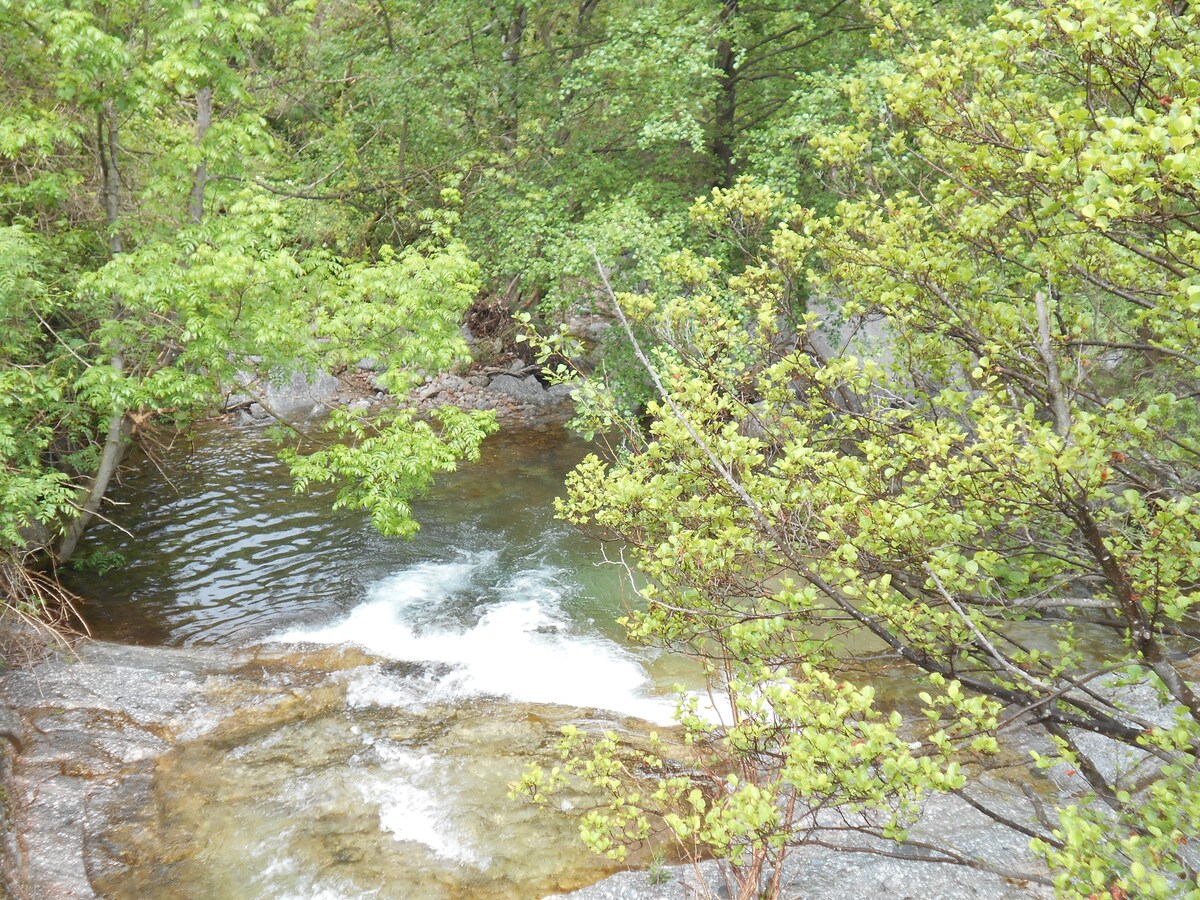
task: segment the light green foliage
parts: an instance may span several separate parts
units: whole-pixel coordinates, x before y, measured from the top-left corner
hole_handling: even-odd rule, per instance
[[[1119,888],[1129,897],[1147,898],[1200,897],[1200,887],[1187,868],[1191,846],[1200,830],[1200,788],[1194,768],[1172,766],[1160,771],[1158,780],[1135,796],[1124,791],[1117,796],[1123,806],[1117,815],[1097,804],[1068,807],[1059,813],[1060,825],[1055,834],[1066,845],[1060,848],[1043,841],[1034,841],[1034,847],[1056,871],[1055,884],[1062,897],[1084,898],[1111,891],[1115,874],[1119,876]]]
[[[494,412],[463,411],[450,406],[435,410],[432,423],[416,420],[411,411],[400,408],[367,420],[348,411],[334,411],[328,430],[349,442],[333,444],[303,456],[288,450],[282,456],[291,467],[297,493],[316,483],[343,481],[333,508],[355,508],[369,511],[373,525],[384,535],[411,538],[419,528],[408,501],[426,492],[435,474],[454,471],[460,459],[477,460],[481,441],[496,428]]]
[[[663,819],[677,837],[744,866],[763,853],[771,864],[782,859],[787,848],[817,823],[817,815],[845,815],[848,821],[865,812],[885,811],[874,823],[885,834],[902,834],[927,790],[953,790],[964,783],[959,763],[952,761],[950,748],[912,744],[901,734],[902,718],[896,711],[885,717],[875,708],[873,688],[858,688],[804,662],[790,669],[740,671],[729,684],[729,697],[736,705],[729,727],[721,728],[717,752],[728,757],[730,772],[710,775],[703,791],[696,788],[696,778],[677,778],[659,783],[657,799],[685,812],[666,812]],[[691,710],[681,716],[692,744],[714,737],[714,723]],[[744,765],[747,755],[776,761],[770,769]]]
[[[1200,702],[1175,654],[1200,638],[1200,484],[1196,286],[1198,274],[1200,39],[1195,10],[1112,0],[1079,0],[1050,6],[1004,5],[982,26],[919,42],[912,8],[902,3],[876,13],[893,62],[881,86],[847,85],[858,122],[817,145],[851,192],[832,217],[821,218],[747,182],[709,196],[692,210],[698,224],[724,236],[724,257],[668,256],[652,291],[619,296],[626,317],[652,337],[643,350],[662,391],[643,430],[612,405],[596,407],[597,421],[630,435],[623,451],[607,462],[592,456],[572,475],[559,513],[569,521],[627,540],[652,584],[627,626],[634,637],[708,658],[737,715],[712,758],[744,771],[771,800],[739,810],[748,835],[789,806],[776,789],[776,749],[757,740],[737,741],[740,714],[756,722],[760,703],[776,704],[768,672],[822,685],[804,666],[837,670],[856,647],[898,656],[941,688],[922,696],[936,722],[901,726],[945,758],[995,749],[998,716],[1039,725],[1058,750],[1043,763],[1068,768],[1085,788],[1033,844],[1053,866],[1063,895],[1194,896],[1199,890],[1193,857]],[[903,761],[903,742],[880,739],[872,763],[903,774],[888,796],[959,785]],[[830,352],[818,329],[817,309],[836,321],[874,320],[876,337],[858,354]],[[851,763],[851,781],[830,784],[833,797],[854,796],[852,741],[836,728],[804,751]],[[638,819],[626,811],[609,829],[618,844]],[[1109,744],[1124,764],[1099,765],[1096,742]],[[678,814],[696,836],[699,811]],[[794,300],[806,296],[812,312],[800,318]]]
[[[75,417],[64,398],[77,365],[70,355],[46,343],[52,340],[39,326],[38,318],[55,316],[44,279],[45,267],[40,241],[17,226],[0,227],[0,546],[9,552],[24,545],[34,526],[52,524],[69,511],[74,494],[64,473],[49,465],[46,457],[59,429]]]
[[[121,294],[124,316],[105,320],[96,334],[101,343],[126,346],[126,378],[114,382],[98,366],[94,371],[95,389],[89,395],[98,409],[110,408],[105,386],[125,392],[114,400],[129,407],[187,411],[207,408],[219,387],[255,373],[265,377],[297,368],[336,370],[370,356],[388,368],[384,380],[401,396],[420,371],[440,371],[467,357],[458,326],[477,289],[477,267],[460,244],[427,243],[397,253],[385,245],[373,262],[348,260],[320,251],[298,253],[286,245],[295,230],[290,218],[303,212],[259,191],[244,191],[229,198],[227,212],[158,242],[141,244],[80,279],[80,293],[100,305],[115,292]],[[180,352],[164,366],[163,345],[177,346]]]
[[[512,791],[539,803],[574,777],[591,784],[601,799],[581,819],[581,836],[591,850],[623,861],[630,846],[650,839],[676,842],[691,856],[713,856],[731,863],[738,883],[755,884],[780,869],[788,850],[831,821],[902,840],[926,793],[960,788],[965,780],[950,738],[941,730],[928,745],[908,740],[898,711],[884,717],[875,706],[873,688],[858,688],[806,662],[773,670],[732,660],[734,676],[726,685],[731,703],[728,720],[720,727],[712,712],[699,715],[695,698],[682,700],[679,713],[688,745],[695,746],[696,762],[664,759],[664,747],[653,735],[648,747],[627,746],[611,731],[592,743],[574,726],[565,727],[559,749],[563,763],[547,772],[536,765],[528,769]],[[943,698],[963,722],[996,723],[986,704],[966,702],[955,683]]]
[[[439,191],[436,208],[415,214],[421,224],[400,250],[384,244],[357,258],[307,241],[315,202],[271,192],[262,183],[293,167],[293,151],[275,137],[263,113],[272,106],[264,64],[291,65],[309,34],[313,6],[180,0],[161,4],[0,3],[0,56],[14,60],[12,87],[0,99],[0,262],[0,316],[6,324],[0,439],[4,462],[0,549],[15,560],[38,524],[61,562],[72,554],[80,525],[95,513],[127,442],[143,429],[182,424],[210,412],[223,390],[252,390],[296,372],[335,371],[370,356],[387,368],[383,379],[401,396],[417,377],[449,367],[468,355],[458,326],[479,287],[479,267],[453,237],[459,200],[452,187]],[[305,462],[292,451],[304,481],[352,478],[342,502],[367,507],[381,526],[393,532],[412,531],[405,503],[459,455],[472,456],[490,425],[447,411],[436,429],[400,413],[374,424],[332,421],[332,439],[362,441]]]

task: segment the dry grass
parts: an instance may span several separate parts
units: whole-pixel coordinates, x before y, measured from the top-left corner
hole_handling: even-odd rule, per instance
[[[42,660],[56,647],[70,651],[75,640],[85,635],[87,631],[76,605],[79,598],[61,584],[53,574],[28,568],[14,558],[0,562],[0,659],[7,668],[23,668],[35,665]]]

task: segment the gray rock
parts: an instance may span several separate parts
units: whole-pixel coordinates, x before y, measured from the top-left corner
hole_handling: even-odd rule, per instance
[[[12,786],[14,754],[12,749],[0,745],[0,799],[0,896],[18,898],[28,897],[23,874],[26,868],[25,857],[15,825],[18,821],[19,811],[14,808],[13,792],[8,789]]]
[[[446,393],[454,395],[471,388],[469,381],[457,375],[446,373],[435,378],[422,389],[422,393],[435,391],[439,394]]]
[[[327,373],[318,373],[311,383],[302,372],[296,372],[287,383],[276,385],[268,385],[265,392],[265,406],[278,417],[285,418],[311,414],[315,406],[334,401],[338,394],[341,385],[338,379]]]
[[[890,900],[1016,900],[1022,898],[1054,896],[1051,887],[1017,877],[1016,872],[1045,878],[1044,869],[1028,855],[1026,838],[995,824],[957,798],[943,795],[928,800],[922,821],[912,829],[912,838],[958,849],[989,866],[1014,872],[1012,877],[963,866],[931,863],[868,852],[837,851],[818,847],[801,847],[792,852],[785,865],[779,897],[789,900],[859,900],[864,897],[886,897]],[[683,865],[619,873],[581,890],[561,896],[584,900],[687,900],[728,897],[720,867],[710,860],[697,866]],[[875,846],[890,854],[907,855],[910,847],[860,840],[861,847]],[[852,848],[853,834],[833,839]]]
[[[12,788],[21,800],[20,828],[25,838],[24,885],[31,897],[93,897],[92,878],[98,872],[89,863],[89,837],[97,832],[102,809],[122,784],[139,776],[149,779],[154,759],[170,747],[170,735],[204,730],[208,723],[196,718],[193,702],[218,667],[227,668],[226,658],[216,653],[92,644],[78,647],[82,661],[72,662],[69,653],[46,661],[33,669],[6,673],[0,681],[4,701],[24,712],[26,743],[13,776]]]
[[[594,344],[602,340],[605,334],[611,325],[613,320],[607,317],[592,315],[577,315],[568,318],[566,323],[571,335],[583,341]]]
[[[19,716],[12,710],[5,706],[0,706],[0,738],[6,739],[18,753],[23,749],[25,738],[23,724]]]
[[[430,383],[417,390],[413,396],[417,402],[423,402],[433,397],[441,390],[441,386],[436,383]]]
[[[255,393],[261,385],[259,375],[253,371],[244,369],[238,371],[231,384],[222,386],[222,390],[227,392],[224,402],[224,409],[227,410],[251,404],[256,399]]]
[[[546,389],[532,375],[524,379],[520,379],[510,375],[499,375],[491,380],[490,389],[494,392],[506,395],[520,402],[542,403],[547,401]]]
[[[883,317],[876,315],[857,316],[848,318],[842,312],[840,299],[829,295],[821,295],[809,299],[808,310],[819,318],[820,325],[811,332],[809,337],[815,347],[827,358],[853,356],[863,359],[871,359],[883,366],[890,366],[894,361],[893,340],[894,336]]]

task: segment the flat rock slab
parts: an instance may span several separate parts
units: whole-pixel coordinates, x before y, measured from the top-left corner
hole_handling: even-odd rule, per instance
[[[297,704],[309,716],[315,694],[293,694],[292,681],[263,693],[253,673],[266,673],[270,660],[247,660],[218,651],[89,644],[80,646],[78,661],[59,655],[27,671],[9,672],[0,679],[1,698],[19,712],[22,720],[12,783],[19,830],[24,837],[26,891],[12,890],[20,900],[94,897],[93,886],[124,866],[123,847],[107,826],[118,820],[129,830],[149,829],[154,811],[155,762],[171,747],[214,733],[229,710],[211,702],[214,691],[233,703],[277,701],[283,722],[296,714],[287,704]],[[913,838],[941,847],[950,846],[1009,875],[955,865],[921,862],[906,848],[891,843],[875,844],[875,852],[845,853],[814,847],[799,848],[789,859],[781,894],[784,898],[923,900],[1002,900],[1052,896],[1048,888],[1018,876],[1039,871],[1023,836],[997,825],[956,797],[936,795],[928,801],[922,819],[909,831]],[[621,873],[568,896],[583,900],[684,900],[728,896],[717,865],[706,863]],[[990,776],[977,784],[978,796],[1011,818],[1025,818],[1022,803],[1002,778]],[[484,717],[474,721],[474,743],[499,725]],[[252,716],[246,727],[255,735],[263,722]],[[288,669],[285,676],[303,678],[303,671]],[[569,718],[578,722],[585,711],[575,711]],[[327,672],[324,661],[314,671]]]
[[[149,790],[151,762],[178,737],[203,732],[208,724],[193,711],[208,678],[222,668],[220,655],[182,650],[81,643],[77,658],[55,656],[30,670],[6,673],[0,684],[4,702],[19,711],[24,724],[23,749],[15,762],[12,785],[17,799],[18,824],[23,835],[25,895],[38,900],[94,897],[89,860],[97,857],[88,841],[110,814],[112,802],[132,811],[141,805],[135,801]]]

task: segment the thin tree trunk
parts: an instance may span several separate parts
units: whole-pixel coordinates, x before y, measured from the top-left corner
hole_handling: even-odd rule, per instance
[[[100,462],[91,484],[85,491],[78,515],[68,523],[54,554],[59,563],[67,562],[74,556],[81,535],[97,513],[104,496],[125,452],[130,429],[125,408],[113,410],[109,418]],[[114,257],[124,252],[120,230],[120,161],[119,120],[114,104],[107,102],[97,119],[97,136],[110,255]],[[123,374],[125,367],[123,347],[113,346],[109,364],[116,373]],[[113,294],[113,317],[119,320],[123,314],[120,296]]]
[[[199,224],[203,217],[204,199],[208,179],[206,158],[201,157],[193,173],[193,183],[189,200],[189,218],[193,224]],[[195,133],[197,146],[201,144],[212,123],[213,115],[213,87],[207,86],[200,89],[197,94],[197,116]]]
[[[123,243],[119,228],[120,212],[120,199],[119,122],[114,105],[109,101],[104,104],[104,110],[98,119],[98,146],[101,157],[102,186],[110,255],[114,257],[123,252]],[[116,303],[119,312],[119,299]]]
[[[410,117],[406,107],[401,122],[401,132],[399,142],[399,179],[402,185],[407,175],[407,155],[409,135],[409,125]]]
[[[501,105],[501,144],[506,153],[512,154],[517,147],[519,120],[519,89],[521,54],[521,45],[527,21],[527,10],[524,4],[518,4],[513,12],[512,19],[502,37],[502,59],[506,66],[503,78]]]
[[[189,193],[188,218],[192,225],[199,225],[203,219],[205,195],[208,181],[207,168],[207,161],[203,153],[203,141],[212,124],[214,109],[214,88],[209,85],[198,89],[196,97],[197,107],[194,142],[197,150],[201,154],[197,164],[193,171],[193,182]],[[173,364],[183,351],[177,345],[168,344],[162,348],[154,368],[159,369]],[[193,0],[192,5],[193,9],[200,9],[201,0]],[[183,268],[187,268],[189,263],[185,258],[178,263]],[[172,311],[168,317],[173,321],[177,321],[178,315]]]
[[[721,72],[715,113],[712,152],[716,166],[716,185],[727,188],[732,186],[734,178],[734,145],[736,136],[737,78],[734,47],[729,36],[729,29],[738,12],[738,0],[724,0],[720,18],[720,35],[717,46],[716,67]]]
[[[560,97],[557,115],[562,116],[576,96],[576,92],[572,90],[562,93],[562,83],[564,76],[570,72],[573,65],[581,59],[587,51],[587,34],[590,28],[594,12],[600,0],[579,0],[573,37],[574,45],[570,52],[567,64],[556,71],[551,81],[555,95]],[[565,148],[572,137],[572,133],[569,127],[559,127],[555,132],[555,145],[560,148]]]
[[[384,0],[378,0],[375,7],[378,9],[384,27],[387,46],[390,52],[394,53],[396,49],[391,18]]]
[[[197,91],[197,114],[195,130],[195,143],[199,150],[213,121],[213,106],[214,94],[212,85],[206,85]],[[204,196],[207,184],[207,162],[202,154],[193,174],[193,182],[189,200],[189,217],[192,224],[199,224],[203,215]],[[200,10],[202,0],[192,0],[192,9]]]
[[[1038,353],[1042,358],[1047,370],[1047,391],[1053,417],[1055,433],[1065,440],[1070,440],[1071,428],[1070,408],[1055,356],[1050,329],[1049,315],[1046,292],[1039,291],[1035,292],[1035,307],[1038,319],[1039,339]]]
[[[76,551],[79,539],[98,511],[103,498],[127,448],[130,431],[129,420],[122,409],[110,416],[101,460],[78,516],[70,522],[60,542],[55,556],[60,564],[69,561]],[[124,366],[123,356],[117,353],[110,362],[111,367],[119,373],[123,372]]]

